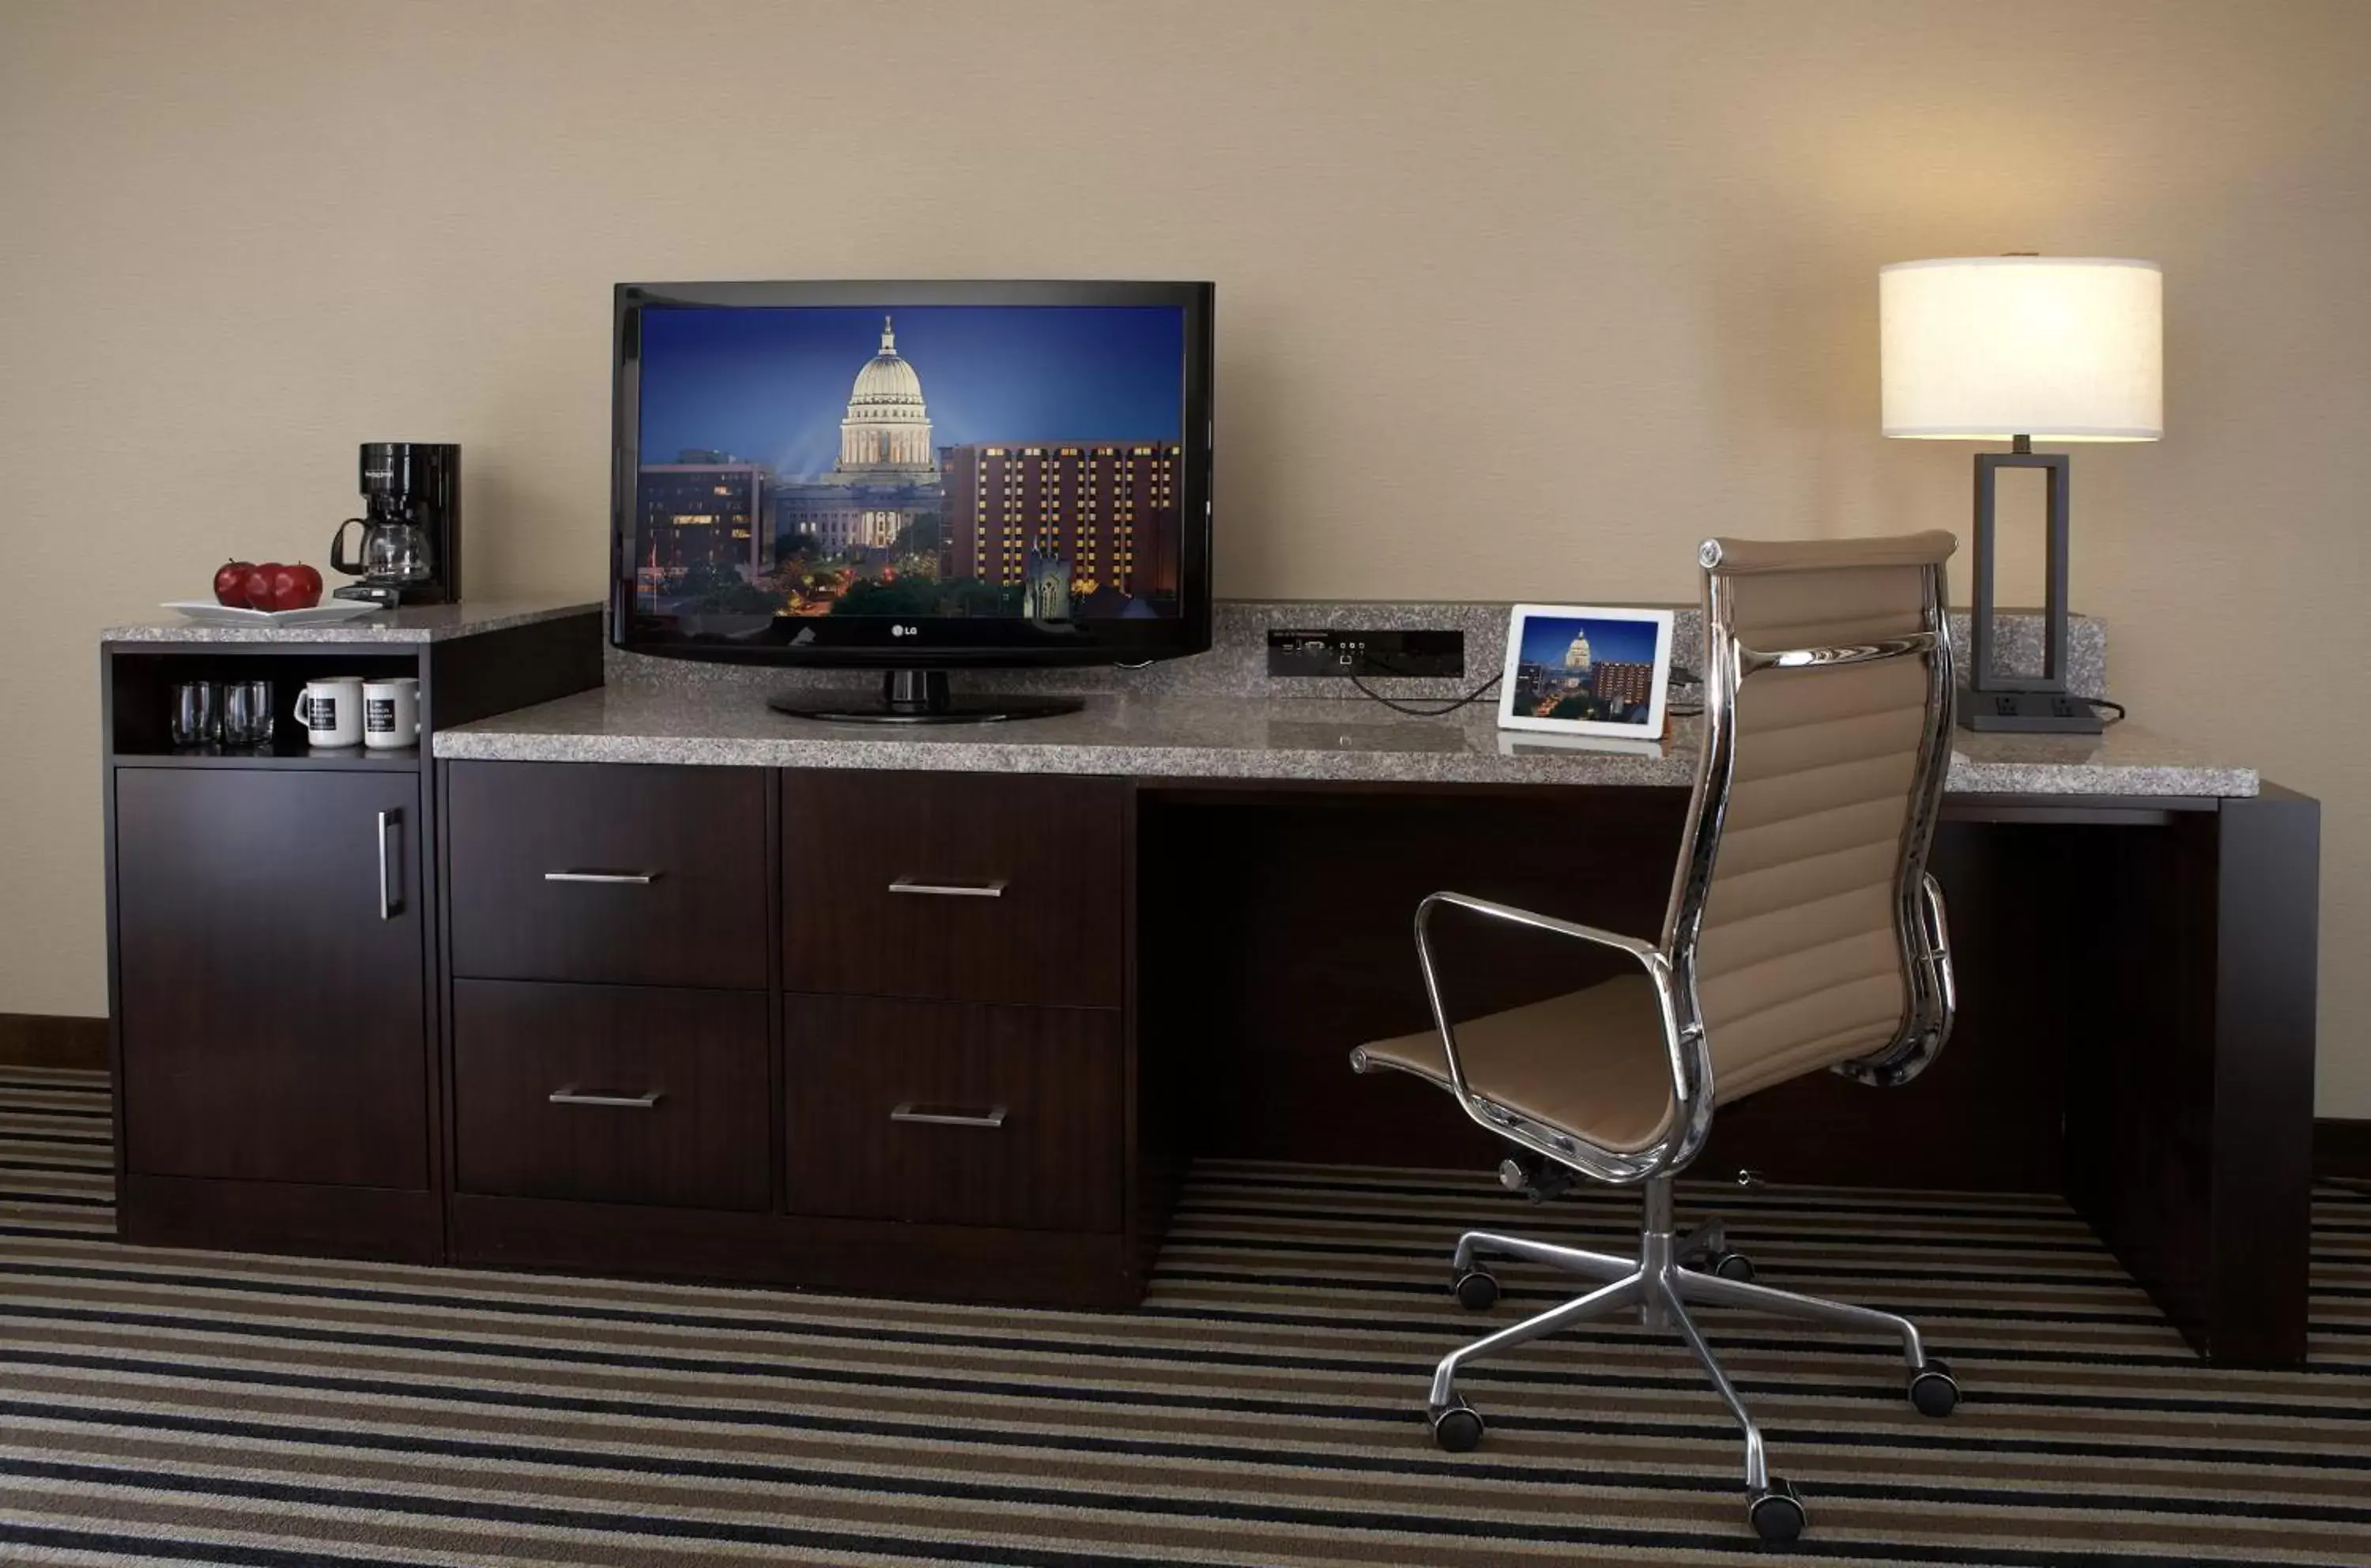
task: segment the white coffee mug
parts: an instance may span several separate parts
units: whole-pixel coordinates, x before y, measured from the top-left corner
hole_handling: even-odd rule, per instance
[[[310,745],[324,748],[352,747],[363,742],[363,680],[359,677],[338,677],[310,681],[305,686],[295,707],[294,717],[306,729]]]
[[[414,677],[388,677],[364,681],[362,692],[364,745],[373,749],[393,749],[415,746],[419,740],[418,680]]]

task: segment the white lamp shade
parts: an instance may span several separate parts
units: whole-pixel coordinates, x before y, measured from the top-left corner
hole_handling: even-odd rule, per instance
[[[2057,441],[2148,441],[2162,435],[2162,279],[2154,262],[2113,259],[2007,256],[1917,260],[1883,267],[1879,274],[1883,433],[1890,437],[2002,441],[2019,434]]]

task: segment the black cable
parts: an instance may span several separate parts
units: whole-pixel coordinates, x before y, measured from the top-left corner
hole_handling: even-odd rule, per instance
[[[2087,703],[2097,709],[2112,709],[2114,717],[2105,722],[2114,723],[2122,721],[2126,716],[2126,709],[2122,704],[2101,697],[2084,697],[2076,699]]]
[[[1394,711],[1417,717],[1439,717],[1456,711],[1482,698],[1499,684],[1502,676],[1495,676],[1471,692],[1453,699],[1446,699],[1443,706],[1426,709],[1413,707],[1369,688],[1360,676],[1354,674],[1348,677],[1353,686],[1363,696]],[[1701,685],[1701,677],[1690,671],[1673,669],[1670,674],[1670,685]],[[1693,706],[1667,706],[1667,713],[1676,717],[1700,716],[1703,709],[1701,702]],[[2091,699],[2111,707],[2105,699]]]
[[[1439,717],[1453,712],[1483,698],[1499,684],[1501,677],[1496,676],[1464,696],[1445,701],[1445,705],[1432,708],[1415,708],[1367,687],[1361,676],[1354,674],[1348,677],[1353,686],[1363,696],[1394,711],[1417,717]]]

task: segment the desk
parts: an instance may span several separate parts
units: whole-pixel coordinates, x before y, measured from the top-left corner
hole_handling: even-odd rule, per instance
[[[1504,606],[1223,606],[1217,651],[1142,672],[1080,672],[1087,711],[1024,724],[907,731],[813,726],[769,711],[766,672],[605,662],[593,607],[549,605],[408,612],[335,628],[121,628],[103,644],[110,949],[120,1232],[133,1242],[835,1286],[846,1290],[1127,1307],[1141,1296],[1180,1171],[1197,1154],[1409,1165],[1493,1163],[1501,1150],[1422,1083],[1348,1072],[1349,1046],[1425,1024],[1408,918],[1421,894],[1448,886],[1645,935],[1659,930],[1695,757],[1687,727],[1667,746],[1606,751],[1501,736],[1486,709],[1412,719],[1260,673],[1263,624],[1462,624],[1486,669]],[[2278,1366],[2304,1356],[2319,807],[2238,767],[2124,724],[2099,739],[1962,735],[1932,861],[1950,900],[1963,1007],[1953,1044],[1915,1085],[1882,1092],[1817,1075],[1723,1110],[1699,1172],[1757,1167],[1774,1182],[2063,1191],[2201,1350],[2219,1364]],[[176,751],[163,733],[166,689],[180,678],[268,678],[284,712],[302,681],[334,674],[421,678],[422,752]],[[1445,970],[1459,1010],[1508,1006],[1600,977],[1570,943],[1536,951],[1444,927]],[[249,976],[283,975],[281,1006],[258,1011]],[[283,855],[291,824],[318,853]],[[2076,639],[2100,674],[2101,631]]]
[[[1658,931],[1695,759],[1688,730],[1647,755],[1509,741],[1482,711],[1425,721],[1341,699],[1101,696],[1082,714],[1021,724],[899,732],[801,724],[767,712],[745,683],[615,685],[438,732],[438,768],[486,760],[1107,778],[1127,781],[1130,1223],[1157,1243],[1163,1186],[1196,1153],[1414,1165],[1495,1160],[1498,1148],[1423,1084],[1351,1078],[1344,1056],[1357,1042],[1420,1026],[1426,1017],[1406,929],[1417,896],[1447,886],[1644,935]],[[1913,1087],[1879,1092],[1825,1078],[1798,1080],[1722,1112],[1700,1171],[1754,1166],[1774,1181],[2064,1191],[2205,1356],[2229,1366],[2293,1364],[2304,1357],[2318,881],[2318,803],[2127,723],[2097,739],[1961,735],[1934,863],[1951,906],[1963,1012],[1949,1051]],[[1461,1011],[1505,1006],[1596,978],[1586,958],[1458,950],[1452,935],[1446,963]]]

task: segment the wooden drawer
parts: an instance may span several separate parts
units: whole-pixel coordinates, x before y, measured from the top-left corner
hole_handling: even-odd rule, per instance
[[[457,1188],[487,1194],[733,1209],[765,1209],[770,1205],[767,997],[762,993],[458,980],[453,986]]]
[[[1124,1112],[1120,1014],[1101,1009],[1022,1008],[876,998],[794,996],[785,999],[786,1162],[790,1207],[792,1213],[1041,1229],[1116,1231],[1122,1217]]]
[[[473,977],[756,988],[768,985],[767,774],[754,769],[616,765],[457,762],[445,773],[453,973]]]
[[[1125,840],[1128,785],[1117,779],[815,770],[783,775],[784,986],[792,990],[1115,1008],[1122,1002],[1127,903]]]

